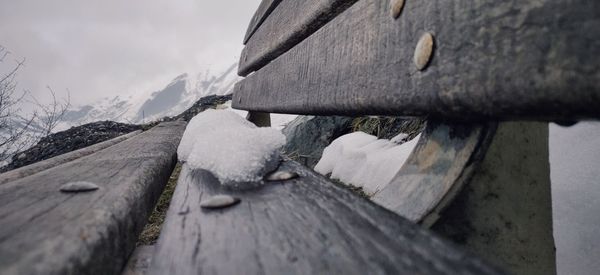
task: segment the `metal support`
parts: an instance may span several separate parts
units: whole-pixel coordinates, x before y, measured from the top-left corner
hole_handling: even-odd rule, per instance
[[[441,214],[439,220],[433,225],[432,229],[462,245],[491,262],[507,269],[514,274],[556,274],[555,249],[552,228],[551,194],[548,140],[548,124],[535,122],[506,122],[500,124],[485,157],[465,187]]]

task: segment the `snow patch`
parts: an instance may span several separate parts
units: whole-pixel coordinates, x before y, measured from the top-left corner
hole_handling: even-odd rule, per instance
[[[225,185],[232,185],[247,182],[259,182],[267,172],[275,169],[279,161],[279,150],[285,143],[285,136],[278,130],[271,128],[259,128],[232,111],[226,110],[215,110],[209,109],[199,114],[191,120],[186,129],[178,149],[179,160],[185,162],[193,169],[202,169],[210,171]]]
[[[332,142],[324,151],[321,159],[315,167],[315,171],[321,174],[326,175],[331,174],[331,178],[339,180],[347,184],[362,188],[367,195],[372,196],[384,188],[393,178],[396,175],[415,147],[420,135],[409,141],[406,141],[407,135],[401,134],[395,137],[391,140],[382,139],[378,139],[374,136],[361,132],[355,132],[340,137]]]

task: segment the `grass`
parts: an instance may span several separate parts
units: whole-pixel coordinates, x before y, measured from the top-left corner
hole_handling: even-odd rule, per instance
[[[178,163],[169,179],[164,191],[160,197],[156,206],[154,210],[150,216],[146,225],[144,229],[140,235],[137,245],[152,245],[156,243],[160,234],[162,226],[166,216],[167,211],[181,171],[181,165],[182,164]]]
[[[387,117],[381,116],[379,117],[366,116],[355,118],[352,122],[352,132],[361,131],[374,136],[380,139],[390,139],[401,133],[407,134],[409,139],[416,137],[423,130],[425,123],[423,119],[405,119],[397,117]]]
[[[345,189],[347,189],[351,191],[361,197],[369,199],[372,197],[366,193],[365,192],[362,187],[358,187],[350,184],[347,184],[337,179],[331,178],[331,174],[330,174],[326,176],[330,181],[339,186]]]
[[[381,139],[381,130],[385,123],[388,123],[388,120],[392,120],[389,122],[393,122],[394,118],[386,119],[388,118],[370,117],[367,116],[355,118],[352,122],[352,132],[361,131],[371,135],[376,136]]]

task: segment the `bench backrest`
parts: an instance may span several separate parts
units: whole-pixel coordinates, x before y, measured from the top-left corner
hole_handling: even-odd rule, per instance
[[[263,0],[246,34],[238,74],[246,77],[235,85],[232,107],[250,111],[249,119],[261,126],[268,125],[268,113],[328,115],[389,115],[427,118],[427,125],[414,151],[391,182],[371,199],[377,203],[412,221],[427,227],[447,228],[474,252],[519,274],[551,274],[556,272],[553,238],[548,153],[548,123],[498,122],[512,120],[570,123],[580,120],[600,118],[600,57],[596,49],[600,48],[600,40],[596,34],[600,26],[600,1],[534,0],[425,1],[397,0]],[[494,200],[488,200],[491,190]]]
[[[248,31],[238,73],[247,77],[235,86],[233,108],[264,112],[307,114],[352,114],[443,117],[464,120],[546,120],[567,121],[600,117],[600,57],[597,53],[600,41],[594,37],[600,20],[596,13],[600,5],[597,1],[576,0],[506,1],[482,0],[475,4],[471,1],[435,1],[329,0],[264,0]],[[427,42],[433,42],[431,54]]]

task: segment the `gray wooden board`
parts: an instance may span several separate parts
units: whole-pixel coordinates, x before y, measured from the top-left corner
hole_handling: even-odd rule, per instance
[[[385,188],[375,194],[371,200],[413,222],[423,223],[428,226],[437,220],[439,212],[446,207],[463,187],[485,155],[495,133],[496,123],[482,124],[471,124],[445,123],[437,121],[428,121],[425,129],[415,148],[398,173]]]
[[[330,20],[342,12],[358,0],[283,0],[271,13],[257,29],[249,40],[245,43],[246,45],[242,52],[238,69],[238,74],[244,76],[260,68],[294,46],[324,25]]]
[[[141,129],[115,138],[77,150],[67,153],[23,167],[0,174],[0,185],[9,182],[28,176],[77,159],[91,154],[126,140],[142,132]]]
[[[251,38],[254,33],[260,26],[269,15],[282,0],[262,0],[257,10],[252,18],[243,41],[245,45],[250,38]]]
[[[108,148],[88,156],[0,186],[0,274],[119,274],[135,246],[136,241],[176,162],[176,150],[185,126],[184,122],[162,123],[148,131]],[[86,193],[63,193],[58,190],[61,185],[73,181],[90,181],[100,186],[99,190]]]
[[[484,264],[474,256],[467,254],[416,225],[355,194],[328,181],[323,177],[295,162],[287,161],[279,167],[279,171],[297,171],[301,177],[284,182],[267,183],[261,187],[244,191],[225,189],[210,172],[203,170],[191,170],[187,165],[183,167],[148,274],[392,274],[499,274],[500,272]],[[199,205],[202,200],[217,194],[228,194],[241,198],[241,202],[233,207],[219,210],[201,209]]]
[[[152,245],[145,245],[136,247],[133,253],[129,258],[127,263],[121,275],[143,275],[147,274],[148,269],[152,260],[152,256],[154,252],[155,247]]]
[[[545,0],[407,1],[401,16],[396,21],[391,17],[388,0],[361,0],[292,49],[237,84],[233,99],[234,108],[263,112],[330,115],[335,114],[367,114],[421,116],[425,115],[458,119],[534,119],[539,120],[600,118],[600,37],[597,32],[600,28],[600,1],[578,0]],[[435,52],[429,67],[423,71],[417,71],[413,62],[413,52],[418,40],[426,32],[431,32],[435,38]]]

